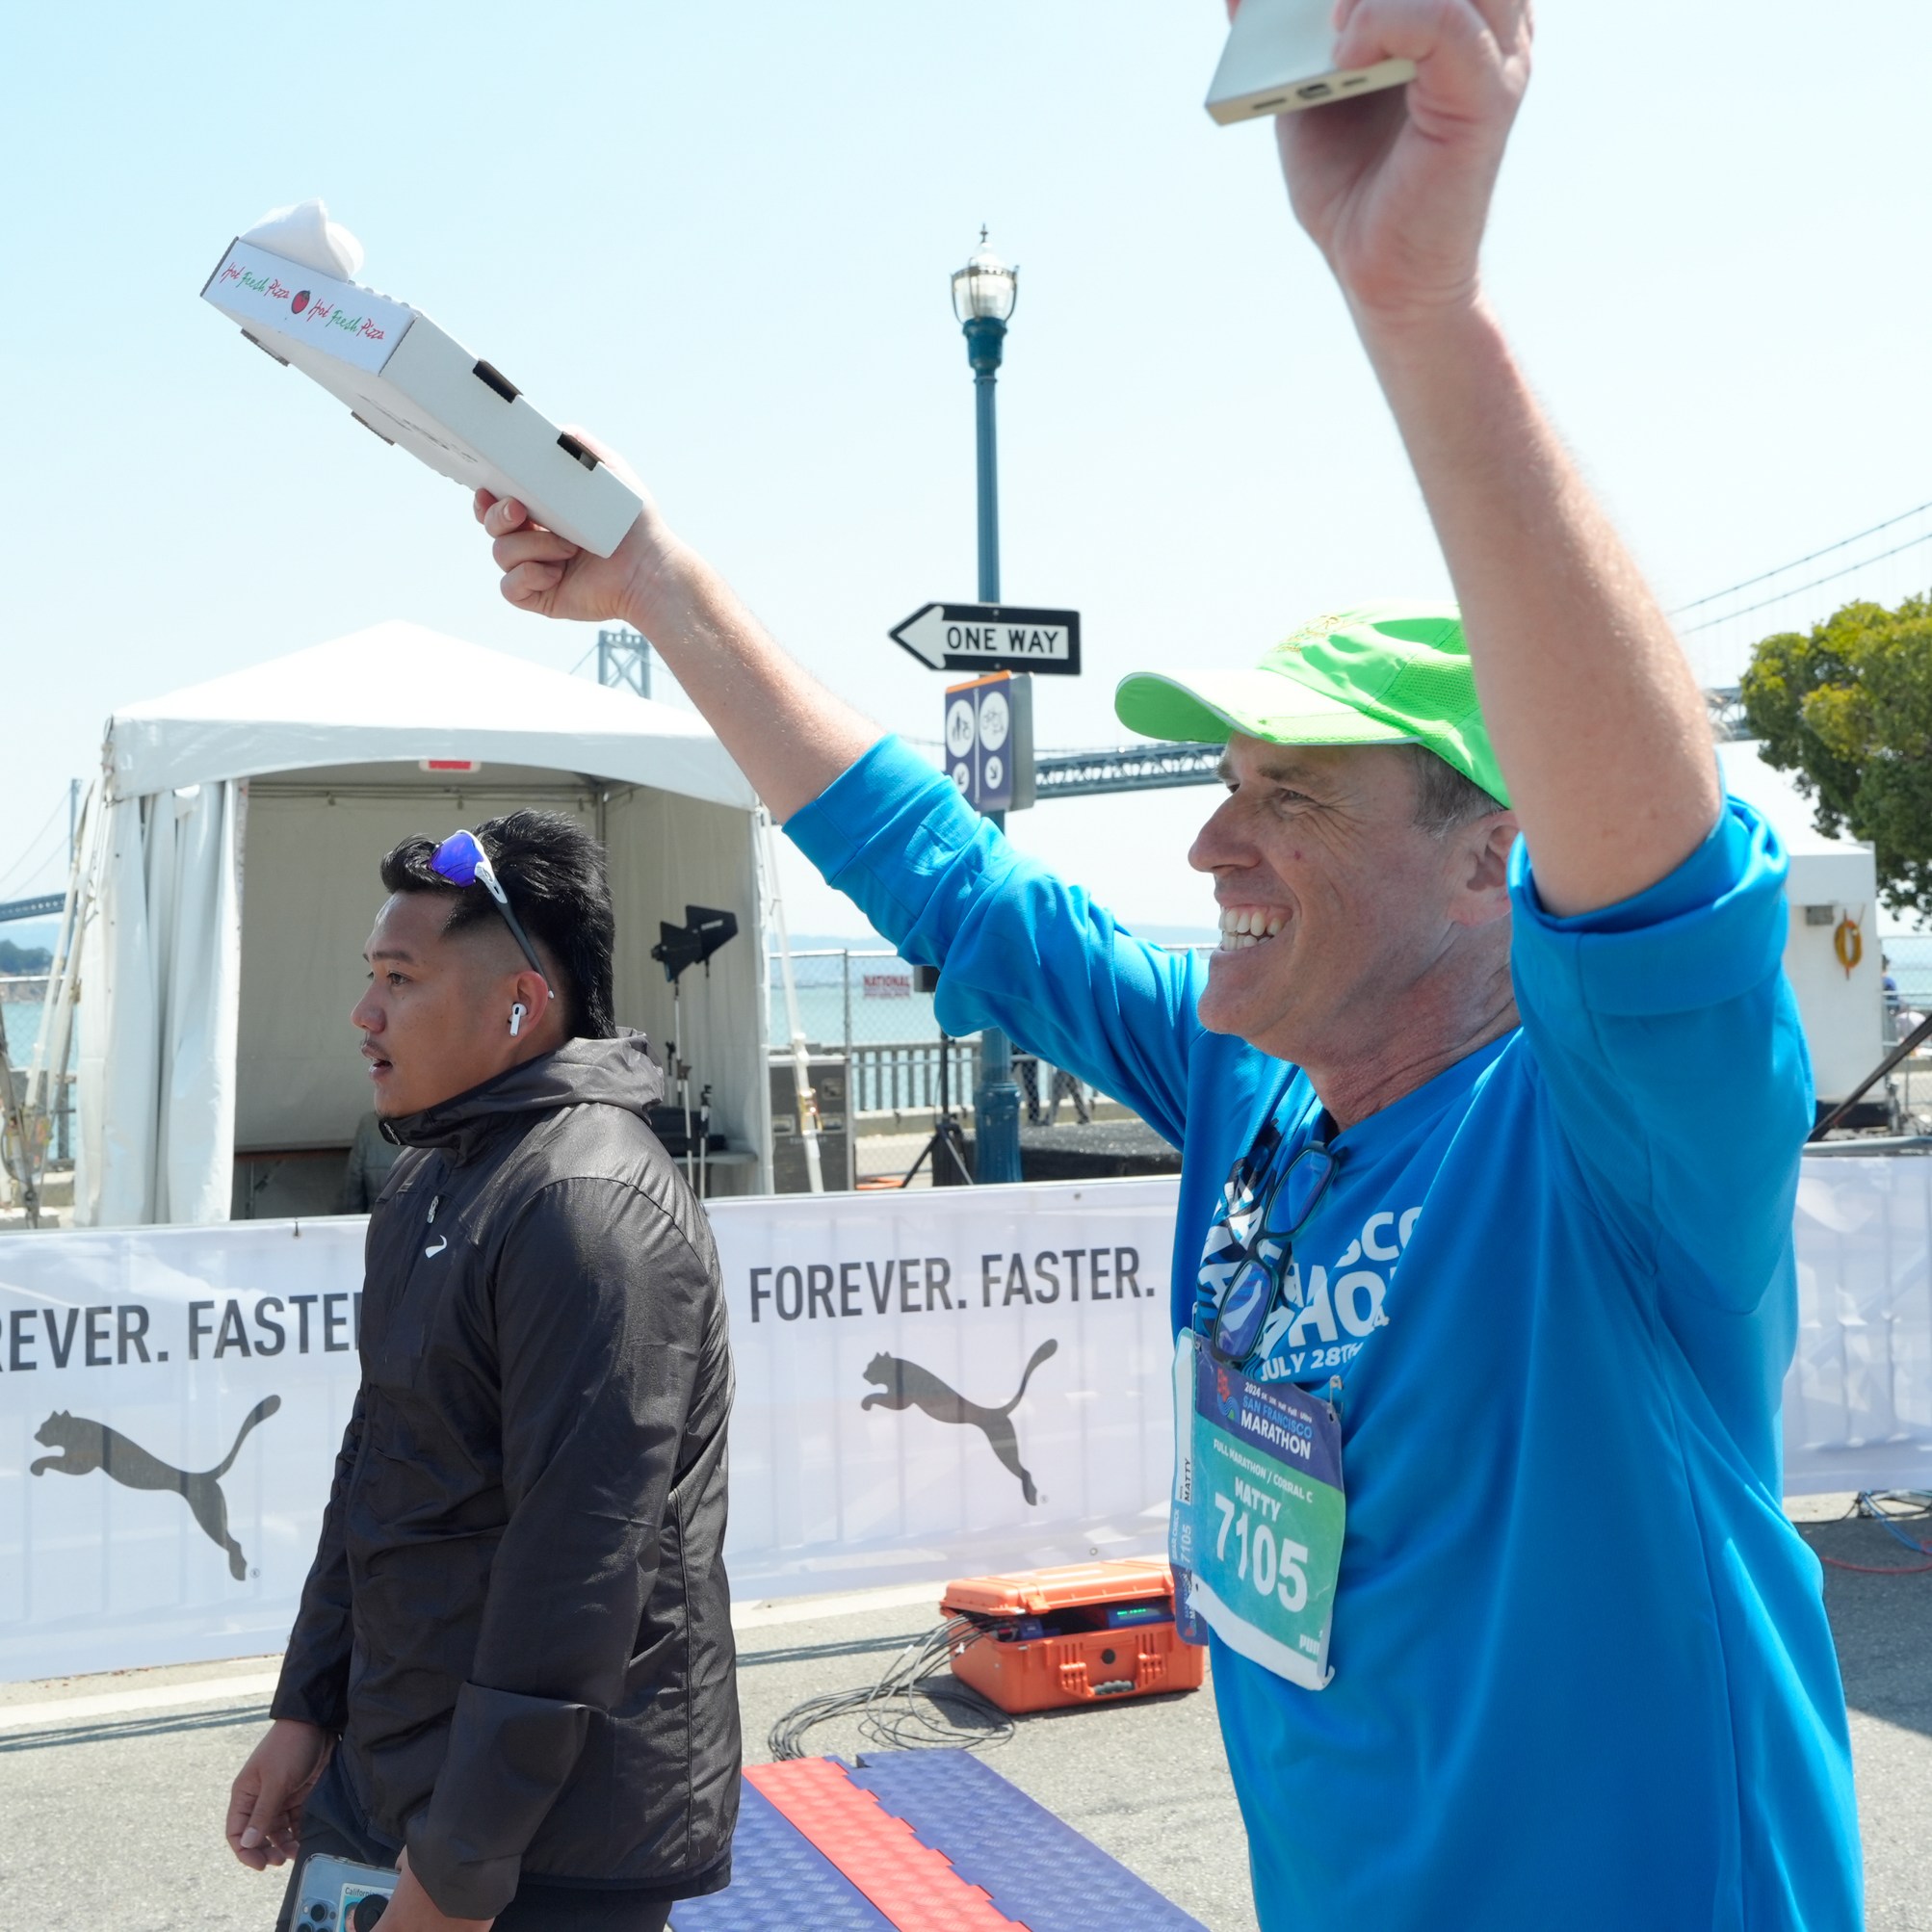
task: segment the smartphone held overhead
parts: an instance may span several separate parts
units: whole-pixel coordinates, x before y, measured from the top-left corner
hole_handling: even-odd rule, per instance
[[[1335,34],[1331,0],[1241,0],[1207,97],[1206,108],[1215,121],[1226,126],[1255,117],[1277,116],[1406,83],[1416,77],[1414,62],[1391,58],[1361,68],[1338,68],[1334,63]]]

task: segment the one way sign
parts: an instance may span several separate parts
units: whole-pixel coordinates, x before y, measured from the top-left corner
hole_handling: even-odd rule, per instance
[[[981,673],[1002,670],[1078,676],[1081,670],[1080,616],[1077,612],[993,605],[928,603],[891,631],[891,638],[931,669]]]

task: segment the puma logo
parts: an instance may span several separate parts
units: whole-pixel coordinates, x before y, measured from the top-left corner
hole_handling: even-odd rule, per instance
[[[137,1490],[174,1490],[183,1496],[200,1527],[228,1556],[231,1575],[239,1581],[247,1578],[248,1565],[242,1549],[228,1531],[226,1502],[219,1482],[233,1465],[248,1433],[281,1407],[280,1397],[270,1394],[246,1416],[227,1456],[214,1469],[203,1472],[180,1472],[105,1423],[55,1411],[35,1434],[37,1442],[61,1449],[60,1455],[39,1457],[30,1467],[35,1477],[50,1471],[78,1476],[99,1469],[114,1481]]]
[[[1027,1504],[1033,1505],[1039,1501],[1033,1478],[1021,1462],[1015,1429],[1010,1419],[1024,1396],[1034,1370],[1057,1351],[1057,1342],[1049,1338],[1034,1352],[1023,1373],[1017,1393],[1003,1408],[983,1407],[964,1397],[930,1371],[914,1363],[880,1351],[863,1371],[865,1380],[882,1385],[880,1392],[868,1395],[860,1406],[868,1411],[875,1405],[901,1411],[915,1405],[938,1423],[976,1426],[983,1432],[996,1457],[1019,1478]]]

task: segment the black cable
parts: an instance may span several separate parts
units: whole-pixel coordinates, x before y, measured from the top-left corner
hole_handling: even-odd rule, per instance
[[[1921,1555],[1932,1555],[1932,1545],[1907,1535],[1897,1525],[1932,1513],[1932,1493],[1918,1491],[1859,1491],[1841,1521],[1853,1518],[1877,1521],[1894,1540]],[[1818,1552],[1819,1561],[1833,1568],[1868,1575],[1887,1576],[1922,1575],[1932,1573],[1932,1562],[1898,1565],[1871,1565],[1856,1563]],[[1887,1508],[1884,1504],[1903,1501],[1912,1506],[1899,1512]]]
[[[807,1756],[804,1740],[809,1731],[835,1719],[855,1719],[861,1739],[877,1749],[890,1750],[953,1747],[988,1748],[1007,1741],[1017,1729],[1011,1717],[950,1671],[954,1647],[985,1638],[986,1632],[969,1617],[952,1616],[907,1644],[874,1683],[804,1700],[778,1717],[768,1736],[768,1748],[774,1762]]]

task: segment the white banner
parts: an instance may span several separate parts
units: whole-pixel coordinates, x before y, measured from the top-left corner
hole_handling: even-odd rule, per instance
[[[21,1236],[0,1243],[0,1680],[29,1678],[274,1651],[284,1642],[316,1543],[332,1463],[355,1393],[362,1220],[296,1224],[283,1222]]]
[[[735,1597],[780,1595],[1163,1552],[1171,1465],[1169,1272],[1176,1184],[1157,1180],[717,1203],[713,1212],[732,1315],[738,1391],[731,1439],[730,1570]]]
[[[1170,1461],[1168,1259],[1176,1184],[1153,1180],[893,1195],[765,1198],[713,1203],[739,1381],[732,1429],[730,1570],[739,1600],[1163,1551]],[[23,1236],[0,1241],[0,1681],[275,1651],[284,1640],[313,1551],[334,1455],[355,1389],[362,1219]],[[1807,1161],[1799,1206],[1800,1338],[1786,1400],[1787,1493],[1932,1484],[1932,1160],[1872,1157]]]
[[[1171,1437],[1164,1397],[1173,1183],[1158,1181],[713,1203],[737,1361],[728,1562],[740,1600],[1162,1550]],[[0,1242],[0,1681],[264,1653],[283,1643],[313,1552],[335,1453],[355,1391],[363,1219],[36,1235]]]
[[[1932,1487],[1932,1159],[1905,1155],[1808,1158],[1800,1185],[1796,1221],[1800,1321],[1795,1357],[1785,1387],[1784,1424],[1787,1494]]]

